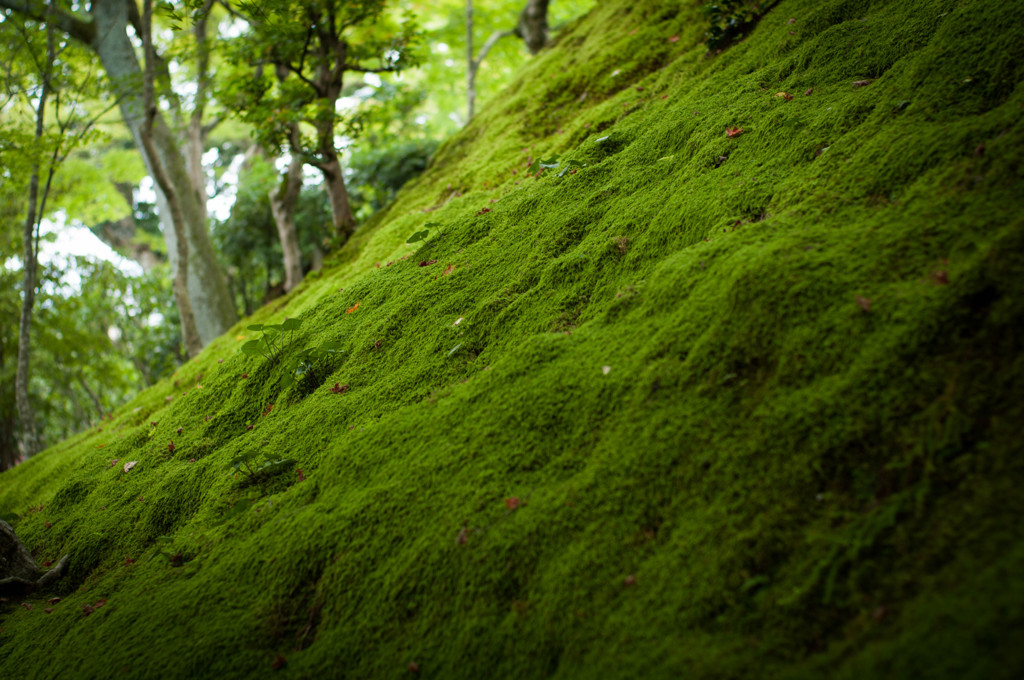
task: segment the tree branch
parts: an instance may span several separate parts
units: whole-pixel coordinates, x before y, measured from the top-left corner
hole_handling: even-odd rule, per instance
[[[50,11],[54,15],[56,28],[65,33],[70,37],[90,46],[95,37],[95,27],[90,18],[84,18],[64,9],[55,7]],[[43,23],[47,21],[47,10],[42,6],[38,6],[30,0],[0,0],[0,8],[7,9],[39,22]]]

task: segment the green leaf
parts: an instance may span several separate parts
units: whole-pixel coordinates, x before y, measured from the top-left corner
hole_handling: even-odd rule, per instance
[[[569,172],[571,168],[585,168],[587,165],[576,160],[570,160],[566,162],[565,167],[558,173],[558,177],[561,177],[565,175]]]
[[[265,328],[263,324],[252,324],[254,325],[248,325],[247,330],[254,331],[261,331]]]
[[[426,229],[435,228],[442,226],[441,223],[431,221],[429,222],[428,222],[423,225]]]
[[[287,319],[281,325],[282,331],[295,331],[299,329],[301,325],[301,321],[297,319]]]
[[[407,239],[406,243],[410,244],[422,241],[429,236],[429,230],[423,230],[414,233]]]
[[[260,340],[250,340],[242,345],[240,349],[241,352],[249,356],[257,356],[263,354]]]
[[[343,343],[337,342],[328,342],[320,345],[319,349],[324,352],[331,353],[341,353],[345,351]]]

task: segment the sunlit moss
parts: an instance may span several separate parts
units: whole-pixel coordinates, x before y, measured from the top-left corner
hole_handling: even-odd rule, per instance
[[[707,54],[696,3],[604,2],[532,62],[509,92],[439,150],[431,167],[365,228],[324,271],[253,319],[302,319],[293,348],[340,341],[347,350],[311,393],[281,388],[282,363],[240,355],[246,321],[105,423],[0,476],[0,510],[21,513],[15,529],[43,560],[72,555],[53,614],[6,605],[0,620],[0,663],[5,677],[193,677],[270,675],[277,653],[296,677],[399,677],[412,661],[433,677],[1011,677],[1023,668],[1018,637],[1024,600],[1019,423],[1024,422],[1024,194],[1019,169],[1024,143],[1024,31],[999,2],[783,0],[747,39],[718,54]],[[225,473],[228,459],[253,448],[298,461],[306,481],[289,471],[260,488]],[[530,159],[558,155],[587,164],[573,175],[526,178]],[[415,249],[404,241],[429,220],[444,232]],[[101,598],[107,603],[86,619],[80,608]],[[231,516],[244,498],[256,504]]]

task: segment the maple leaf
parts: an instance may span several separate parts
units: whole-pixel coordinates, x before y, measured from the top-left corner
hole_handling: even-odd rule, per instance
[[[726,127],[726,133],[727,137],[732,138],[738,136],[744,132],[744,128],[740,127]]]
[[[361,302],[357,302],[351,307],[346,310],[346,314],[350,314],[354,312],[359,308]]]

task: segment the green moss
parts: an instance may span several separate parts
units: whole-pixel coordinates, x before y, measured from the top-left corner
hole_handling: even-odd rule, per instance
[[[6,605],[0,614],[0,667],[6,677],[256,677],[268,675],[279,652],[293,676],[399,677],[411,660],[433,677],[1016,677],[1023,669],[1019,425],[1024,419],[1024,193],[1021,181],[1024,36],[1001,2],[782,0],[747,38],[718,54],[706,54],[697,3],[604,2],[531,63],[508,93],[438,151],[430,168],[363,229],[323,273],[210,345],[203,354],[97,427],[0,476],[0,511],[22,514],[15,528],[41,561],[71,555],[53,614]],[[246,324],[287,318],[303,320],[293,348],[340,341],[347,350],[313,390],[281,388],[284,366],[238,353]],[[298,460],[306,481],[292,471],[260,486],[226,474],[230,458],[251,451]],[[557,154],[587,164],[573,175],[526,178],[530,160]],[[415,250],[404,240],[429,220],[443,231]],[[80,608],[102,598],[107,604],[85,619]]]

